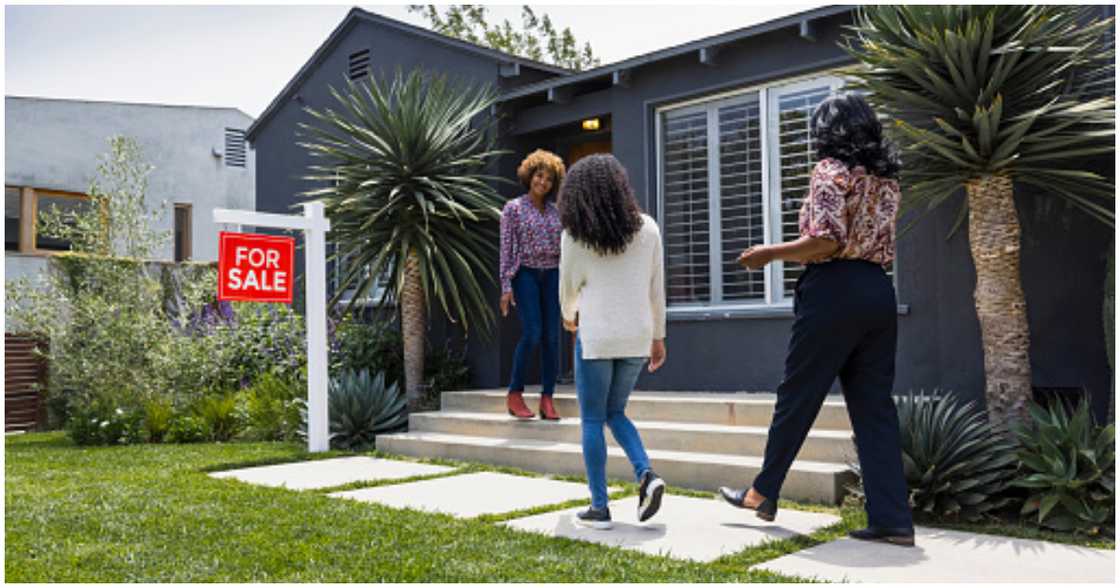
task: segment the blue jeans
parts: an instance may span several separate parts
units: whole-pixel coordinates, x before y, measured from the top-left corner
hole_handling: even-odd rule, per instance
[[[559,365],[560,318],[558,268],[540,269],[521,267],[512,280],[515,308],[521,320],[522,333],[514,354],[509,390],[513,392],[524,391],[524,375],[531,357],[537,347],[541,346],[541,373],[542,395],[552,396],[555,388]]]
[[[636,480],[650,468],[649,461],[638,432],[624,412],[628,398],[645,363],[645,358],[622,358],[587,360],[582,359],[582,346],[578,336],[574,353],[576,386],[580,412],[582,435],[582,447],[588,482],[592,497],[592,507],[599,509],[607,507],[608,499],[606,479],[607,450],[603,428],[606,424],[632,464]]]

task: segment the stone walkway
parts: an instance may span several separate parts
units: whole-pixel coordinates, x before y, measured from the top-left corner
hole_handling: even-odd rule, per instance
[[[1038,583],[1115,582],[1115,552],[1067,545],[936,529],[918,528],[917,547],[910,549],[843,538],[756,565],[756,569],[835,582],[1021,582]],[[767,523],[715,500],[667,495],[657,516],[646,524],[636,522],[636,496],[610,503],[615,528],[605,532],[575,526],[573,516],[581,508],[567,508],[499,523],[514,529],[602,544],[654,555],[705,562],[774,540],[812,532],[840,521],[837,516],[783,509],[774,523]],[[488,472],[451,474],[443,477],[332,493],[335,497],[447,514],[466,518],[552,506],[589,497],[585,484]],[[346,457],[214,472],[210,476],[296,490],[328,488],[357,482],[395,480],[454,472],[455,468],[367,457]]]

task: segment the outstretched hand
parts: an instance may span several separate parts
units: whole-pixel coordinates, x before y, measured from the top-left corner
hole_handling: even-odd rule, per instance
[[[738,258],[738,263],[748,269],[752,270],[756,270],[760,269],[773,260],[773,256],[770,250],[764,246],[754,246],[743,251]]]

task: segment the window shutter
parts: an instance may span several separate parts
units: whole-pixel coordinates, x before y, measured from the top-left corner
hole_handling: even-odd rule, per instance
[[[246,167],[246,154],[245,131],[231,128],[225,128],[225,144],[224,157],[225,165],[231,167]]]
[[[349,55],[347,75],[349,80],[356,81],[369,74],[370,70],[370,52],[367,48]]]
[[[711,301],[710,250],[709,177],[707,117],[707,110],[664,113],[663,122],[663,231],[666,263],[667,301],[672,304],[705,304]]]
[[[765,214],[763,204],[762,173],[762,158],[758,95],[753,93],[747,100],[719,108],[719,141],[720,207],[722,294],[722,301],[766,300],[765,270],[745,270],[737,261],[742,250],[765,242]]]

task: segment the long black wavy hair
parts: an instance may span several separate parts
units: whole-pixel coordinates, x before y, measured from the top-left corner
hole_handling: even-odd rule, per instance
[[[882,126],[874,112],[862,96],[852,93],[833,94],[817,106],[811,118],[811,138],[815,142],[818,159],[831,158],[839,160],[849,167],[862,166],[874,175],[886,178],[897,178],[900,170],[900,162],[895,145],[883,136]]]
[[[622,253],[640,229],[643,223],[639,206],[624,168],[612,154],[594,154],[582,158],[570,168],[564,178],[558,197],[558,207],[562,225],[576,241],[584,244],[603,255]]]

